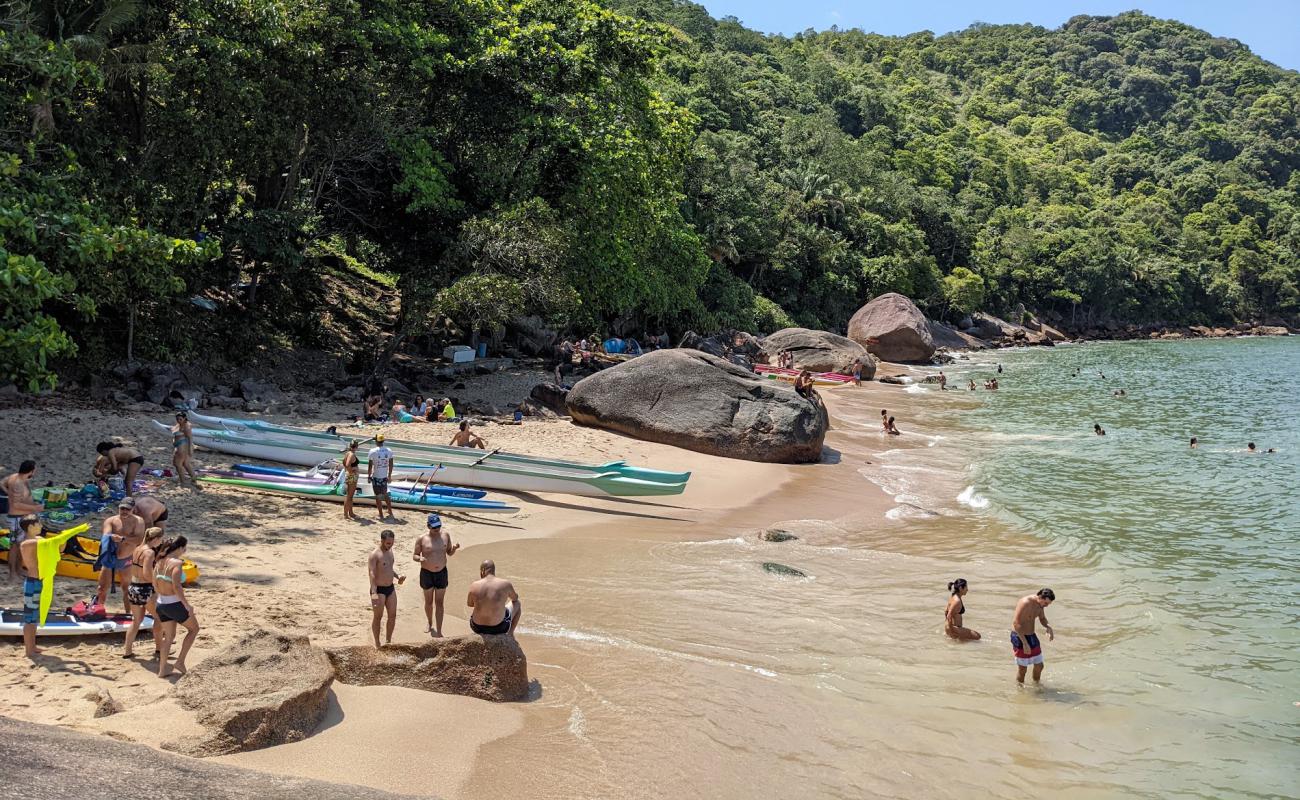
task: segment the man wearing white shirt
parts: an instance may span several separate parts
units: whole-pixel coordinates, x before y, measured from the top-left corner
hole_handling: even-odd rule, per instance
[[[375,436],[376,447],[369,450],[367,458],[367,475],[374,493],[376,506],[379,518],[382,522],[386,518],[384,510],[386,504],[388,517],[394,517],[388,488],[392,475],[394,463],[394,456],[393,451],[384,445],[385,436],[381,433]]]

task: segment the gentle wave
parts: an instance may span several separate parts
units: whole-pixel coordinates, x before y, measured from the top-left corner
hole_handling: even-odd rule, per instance
[[[990,505],[990,501],[986,498],[977,494],[973,485],[965,488],[956,498],[958,502],[971,508],[976,509],[982,509],[986,508]]]

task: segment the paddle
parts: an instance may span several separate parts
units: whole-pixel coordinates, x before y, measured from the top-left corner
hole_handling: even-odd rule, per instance
[[[440,463],[433,471],[430,476],[428,481],[427,481],[423,492],[421,496],[420,503],[422,504],[427,496],[432,481],[434,477],[444,466]]]
[[[479,465],[488,458],[500,452],[502,448],[495,448],[469,465],[470,467],[474,467]]]

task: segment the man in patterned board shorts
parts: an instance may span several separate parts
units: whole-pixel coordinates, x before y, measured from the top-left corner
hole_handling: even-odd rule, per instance
[[[1021,598],[1014,611],[1010,639],[1017,667],[1017,682],[1023,684],[1025,679],[1027,668],[1033,665],[1033,680],[1039,683],[1044,664],[1040,640],[1035,633],[1035,622],[1041,621],[1050,641],[1054,640],[1054,632],[1045,615],[1045,609],[1056,599],[1053,590],[1049,588],[1042,588],[1035,594]]]

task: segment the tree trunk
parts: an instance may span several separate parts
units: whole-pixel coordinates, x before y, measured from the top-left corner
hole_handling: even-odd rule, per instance
[[[128,322],[128,330],[127,349],[126,353],[127,363],[130,364],[134,362],[133,350],[134,340],[134,333],[136,314],[136,305],[133,303],[129,305]]]

